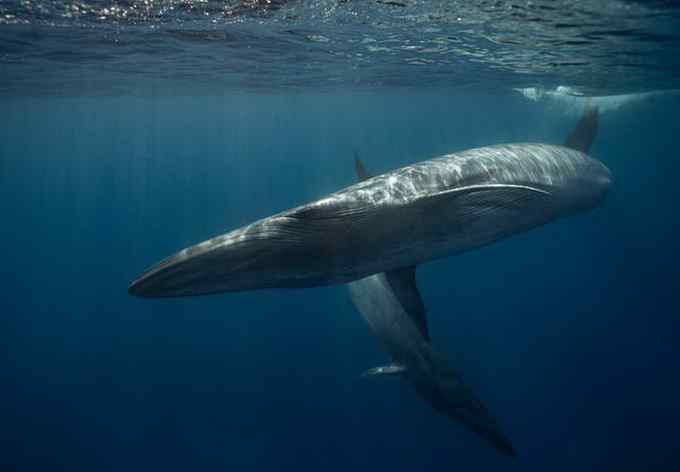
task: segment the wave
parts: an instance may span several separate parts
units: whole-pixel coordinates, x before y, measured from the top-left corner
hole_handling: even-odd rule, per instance
[[[590,1],[579,2],[538,0],[530,2],[376,0],[372,1],[330,0],[155,0],[5,0],[0,5],[0,91],[10,92],[29,87],[60,88],[82,77],[95,87],[147,78],[178,81],[195,86],[209,83],[229,87],[440,86],[531,87],[552,88],[561,83],[571,83],[592,95],[617,94],[675,88],[680,76],[680,8],[672,2]]]
[[[638,93],[597,96],[589,96],[580,92],[574,87],[561,85],[552,90],[548,90],[536,87],[516,88],[514,90],[526,98],[533,101],[542,102],[561,107],[563,111],[572,114],[581,115],[586,107],[597,107],[601,113],[613,112],[625,107],[645,101],[656,97],[678,94],[680,90],[660,90]]]

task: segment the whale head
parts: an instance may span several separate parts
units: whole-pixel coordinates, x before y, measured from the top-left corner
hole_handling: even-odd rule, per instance
[[[319,286],[319,281],[329,269],[327,239],[319,238],[311,226],[291,217],[276,215],[184,249],[154,265],[145,271],[130,284],[128,291],[131,295],[147,298],[182,297],[277,287]],[[323,228],[315,228],[323,233]]]

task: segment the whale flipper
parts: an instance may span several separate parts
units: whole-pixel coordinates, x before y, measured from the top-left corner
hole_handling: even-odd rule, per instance
[[[597,134],[599,117],[599,111],[598,107],[587,106],[584,113],[577,123],[575,127],[565,141],[565,146],[582,152],[588,154],[594,140]]]
[[[449,364],[445,356],[430,347],[427,356],[431,363],[433,375],[436,380],[436,385],[434,389],[431,382],[414,382],[417,391],[433,408],[437,412],[454,420],[462,422],[465,426],[483,438],[501,452],[516,459],[517,453],[509,438],[504,432],[496,418],[468,385],[463,382],[461,377]]]
[[[416,285],[415,270],[416,266],[409,266],[397,269],[385,273],[386,278],[393,292],[403,307],[405,312],[410,316],[426,341],[430,341],[426,312],[422,297]]]
[[[502,452],[516,458],[516,453],[510,441],[501,429],[496,419],[449,365],[445,358],[431,348],[425,306],[416,284],[415,266],[407,266],[351,282],[348,286],[353,303],[379,337],[385,341],[393,357],[409,359],[420,358],[422,362],[408,367],[397,362],[386,366],[372,368],[363,373],[361,377],[368,377],[400,374],[414,386],[418,394],[437,412],[461,422]],[[458,217],[463,224],[471,224],[485,212],[506,212],[508,217],[513,217],[517,204],[521,201],[550,198],[549,193],[537,188],[507,185],[489,185],[485,186],[472,186],[454,191],[443,192],[424,202],[423,210],[431,210],[439,204],[456,200]],[[359,181],[371,177],[355,152],[355,168]]]
[[[386,278],[393,292],[403,306],[407,314],[409,314],[425,339],[430,342],[426,313],[422,297],[417,287],[415,275],[416,266],[409,266],[407,267],[399,268],[385,273]],[[358,153],[354,152],[354,158],[355,170],[358,180],[362,181],[371,177],[359,157]]]
[[[462,233],[474,234],[485,231],[484,221],[492,218],[497,221],[517,223],[531,216],[534,208],[538,213],[550,207],[555,199],[550,192],[536,187],[521,185],[499,184],[488,184],[486,185],[474,185],[446,190],[424,198],[418,207],[420,212],[427,213],[439,211],[446,215],[447,220],[442,219],[444,231],[450,225],[457,225]]]
[[[397,364],[388,364],[390,365],[376,367],[369,369],[362,374],[362,377],[376,376],[383,375],[393,375],[400,374],[406,370],[404,366]]]

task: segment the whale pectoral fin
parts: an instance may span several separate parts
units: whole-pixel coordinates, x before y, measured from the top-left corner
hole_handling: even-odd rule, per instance
[[[415,270],[415,266],[402,267],[385,273],[386,278],[394,294],[399,301],[405,311],[411,318],[425,339],[425,340],[430,341],[426,312],[423,301],[416,284]]]
[[[371,178],[362,162],[359,157],[357,151],[354,154],[354,161],[355,171],[359,182]]]
[[[501,184],[488,184],[484,185],[472,185],[444,191],[427,198],[424,204],[427,208],[445,205],[447,213],[455,219],[455,223],[465,227],[487,217],[502,218],[520,218],[528,213],[527,210],[531,208],[544,209],[549,206],[553,198],[551,193],[542,189],[525,185]]]
[[[511,226],[517,228],[525,224],[531,226],[535,225],[535,213],[550,214],[554,202],[551,194],[542,190],[512,186],[503,188],[496,188],[475,192],[471,192],[459,200],[458,211],[459,223],[465,227],[473,234],[477,233],[481,227],[485,231],[489,221],[494,221],[498,227]]]
[[[597,134],[599,117],[599,108],[588,105],[586,109],[574,128],[567,138],[564,145],[567,147],[580,151],[584,153],[588,153]]]
[[[416,390],[422,398],[428,402],[437,412],[455,420],[462,422],[466,427],[480,436],[503,453],[516,458],[516,452],[510,440],[501,427],[496,417],[491,412],[470,386],[466,384],[458,372],[451,367],[443,354],[430,348],[428,357],[431,367],[431,376],[423,383],[416,384]],[[428,388],[428,382],[437,388]]]
[[[399,374],[405,371],[407,369],[403,366],[398,364],[388,364],[390,365],[376,367],[369,369],[362,374],[362,377],[366,377],[388,375],[394,375]]]

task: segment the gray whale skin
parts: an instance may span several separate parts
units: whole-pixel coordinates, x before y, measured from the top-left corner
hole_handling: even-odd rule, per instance
[[[444,356],[433,348],[426,331],[421,328],[415,320],[414,315],[417,311],[400,297],[399,288],[391,278],[391,274],[382,273],[349,283],[348,288],[352,301],[369,325],[376,336],[392,358],[391,366],[370,369],[364,375],[368,376],[387,375],[400,375],[414,387],[417,394],[427,402],[437,412],[453,420],[459,421],[472,431],[476,433],[501,452],[512,457],[516,457],[516,451],[495,418],[464,382],[460,374],[450,366]]]
[[[418,394],[438,412],[460,422],[503,453],[516,458],[516,451],[494,417],[430,342],[424,303],[416,285],[415,270],[418,263],[473,249],[559,218],[593,209],[602,202],[612,182],[608,168],[586,155],[596,134],[598,119],[597,108],[586,112],[563,146],[540,144],[513,144],[482,147],[429,160],[370,178],[358,158],[354,161],[361,182],[314,202],[278,214],[188,248],[151,267],[130,285],[129,293],[144,297],[173,297],[278,287],[302,287],[346,283],[353,302],[393,360],[392,364],[367,370],[366,376],[399,375],[412,384]]]
[[[368,179],[318,200],[269,217],[187,248],[160,262],[139,276],[129,287],[130,294],[145,297],[175,297],[269,288],[308,287],[350,282],[373,274],[413,265],[476,248],[565,216],[594,208],[602,201],[610,185],[610,173],[603,164],[574,149],[548,144],[509,144],[485,147],[452,154],[411,165]]]

